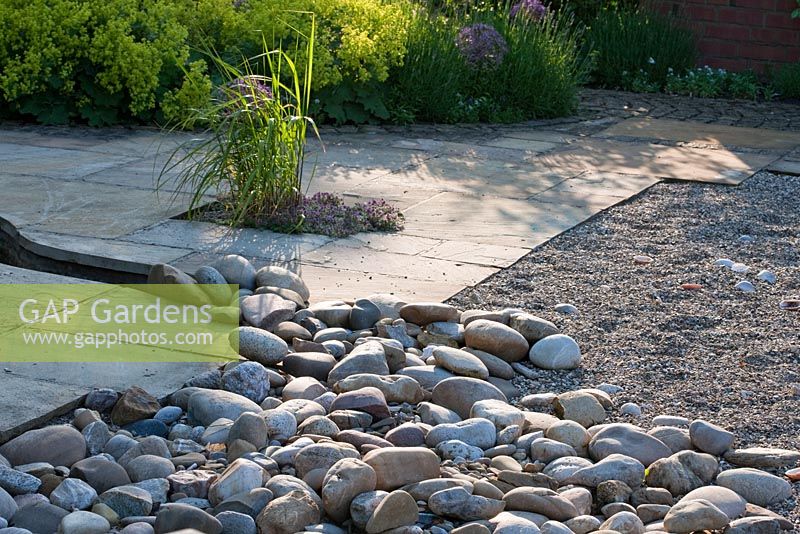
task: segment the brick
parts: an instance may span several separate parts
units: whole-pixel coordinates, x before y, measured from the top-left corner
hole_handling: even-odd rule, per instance
[[[753,28],[750,32],[751,41],[755,43],[770,44],[777,44],[790,47],[800,45],[800,32],[784,29],[769,29]]]
[[[800,31],[800,19],[792,19],[789,11],[785,13],[768,13],[765,17],[765,28],[781,28],[794,29]]]
[[[683,11],[684,15],[694,21],[712,21],[716,20],[716,10],[714,7],[703,5],[687,5]]]
[[[774,9],[776,12],[789,13],[793,10],[798,7],[796,0],[776,0],[776,4]]]
[[[709,24],[705,25],[705,36],[711,38],[726,40],[730,40],[739,42],[748,41],[751,39],[751,30],[749,27],[745,26],[730,24],[718,24]]]
[[[749,46],[744,46],[740,47],[740,55],[745,58],[757,60],[776,61],[780,62],[785,60],[787,56],[784,47],[778,46],[753,45]]]
[[[762,10],[773,11],[777,11],[776,6],[777,0],[733,0],[730,5],[745,8],[753,8]]]
[[[719,8],[717,12],[717,21],[719,22],[739,24],[751,27],[764,27],[765,16],[769,14],[759,10],[740,8],[728,7],[730,8]]]
[[[701,54],[707,56],[725,58],[737,57],[738,53],[738,44],[734,43],[715,40],[703,40],[698,44],[698,48]]]

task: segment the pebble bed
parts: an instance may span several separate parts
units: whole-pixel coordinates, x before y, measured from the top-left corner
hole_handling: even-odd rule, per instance
[[[268,534],[365,532],[369,534],[620,534],[712,532],[729,534],[774,533],[795,529],[800,456],[797,439],[797,313],[779,309],[796,291],[797,239],[789,209],[800,196],[800,180],[763,174],[736,188],[665,184],[568,232],[491,279],[445,303],[404,303],[392,295],[378,294],[352,301],[308,304],[310,291],[299,277],[277,266],[256,270],[244,257],[228,256],[190,275],[166,264],[153,266],[151,283],[239,284],[239,296],[204,286],[209,298],[240,313],[241,325],[233,334],[241,359],[197,377],[164,400],[134,386],[123,392],[95,389],[67,420],[25,433],[0,446],[0,534],[169,534]],[[744,277],[755,287],[754,293],[734,288]],[[774,284],[756,277],[764,269],[775,275]]]

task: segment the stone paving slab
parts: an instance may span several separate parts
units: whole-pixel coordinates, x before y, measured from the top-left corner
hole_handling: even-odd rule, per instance
[[[688,144],[749,148],[782,151],[789,150],[800,144],[800,132],[767,131],[763,129],[683,121],[645,117],[637,117],[620,122],[596,135],[604,137],[628,137],[636,139],[647,139],[678,142]]]
[[[458,233],[454,236],[459,240],[474,243],[490,243],[496,245],[524,248],[533,248],[595,214],[599,209],[582,207],[560,206],[543,202],[445,192],[437,195],[430,200],[407,211],[406,224],[403,233],[410,235],[444,235]]]
[[[528,248],[481,243],[472,243],[464,241],[447,240],[420,254],[421,256],[442,259],[457,262],[503,268],[508,267],[530,252]]]
[[[400,277],[410,280],[418,280],[459,283],[465,286],[471,286],[493,274],[498,269],[476,265],[433,258],[387,252],[360,248],[342,247],[335,241],[303,256],[302,263],[308,265]]]
[[[453,295],[466,286],[459,282],[411,279],[406,276],[397,276],[303,263],[268,260],[264,258],[244,256],[257,268],[270,264],[277,265],[290,269],[302,276],[312,295],[312,303],[327,300],[351,300],[372,293],[390,293],[408,301],[441,301]],[[215,253],[195,253],[176,261],[174,265],[190,274],[200,267],[216,260],[221,256]]]
[[[501,148],[508,148],[516,150],[521,150],[528,154],[538,154],[550,151],[562,145],[559,143],[537,140],[529,140],[508,136],[504,136],[482,143],[485,146]]]
[[[766,170],[777,173],[798,176],[800,176],[800,160],[786,158],[782,158],[770,164],[766,169]]]
[[[9,143],[21,146],[73,150],[85,152],[137,157],[143,157],[156,154],[169,154],[183,142],[194,137],[192,133],[180,132],[170,132],[167,136],[159,130],[152,128],[131,129],[125,127],[105,128],[101,129],[85,128],[2,125],[0,129],[0,143]]]
[[[57,232],[77,236],[114,238],[184,212],[188,201],[188,195],[181,194],[175,203],[169,196],[157,198],[152,190],[99,184],[89,184],[75,180],[8,174],[4,172],[0,175],[0,215],[13,218],[17,224],[41,231]]]
[[[401,170],[362,185],[378,191],[382,188],[391,192],[398,189],[422,191],[435,192],[455,192],[471,194],[480,194],[511,198],[526,198],[546,190],[563,181],[582,172],[572,169],[556,169],[535,163],[529,164],[512,163],[500,160],[474,159],[461,156],[442,156],[415,167]]]
[[[188,134],[161,136],[158,132],[111,130],[107,138],[93,130],[72,136],[57,128],[42,135],[26,130],[0,130],[0,155],[21,163],[49,150],[44,167],[62,155],[71,163],[86,156],[78,166],[59,179],[0,175],[0,185],[12,192],[0,201],[0,213],[48,246],[58,242],[61,233],[68,257],[91,256],[96,249],[141,274],[149,262],[172,261],[186,265],[228,252],[300,268],[309,264],[317,270],[321,288],[342,288],[359,273],[368,273],[372,265],[361,257],[380,256],[374,276],[394,277],[417,268],[413,281],[436,280],[435,271],[443,267],[466,274],[453,276],[465,284],[474,283],[476,277],[513,263],[535,246],[616,203],[638,193],[663,178],[737,183],[778,156],[641,142],[640,138],[662,141],[683,133],[678,124],[633,120],[599,120],[537,128],[515,126],[486,129],[431,128],[431,138],[420,136],[420,129],[398,134],[381,128],[350,129],[347,133],[323,132],[324,142],[310,142],[307,192],[334,191],[350,202],[383,197],[405,212],[406,230],[393,236],[374,237],[374,243],[357,238],[335,240],[322,236],[290,236],[252,229],[233,230],[213,224],[168,219],[185,211],[189,199],[163,194],[154,202],[153,188],[158,162]],[[700,124],[698,133],[685,139],[706,139],[713,132],[725,143],[740,142],[734,131]],[[594,138],[576,132],[606,128]],[[787,133],[776,146],[783,146],[793,138]],[[768,146],[767,141],[751,141],[752,146]],[[96,170],[90,166],[105,159],[104,166]]]
[[[299,271],[310,290],[312,294],[324,295],[326,300],[349,300],[375,293],[388,293],[393,294],[409,302],[414,301],[443,301],[466,287],[463,283],[450,281],[412,280],[404,276],[395,276],[359,271],[331,268],[305,264],[300,267]]]
[[[82,397],[94,387],[109,387],[121,390],[136,384],[159,397],[163,397],[179,388],[184,382],[201,373],[216,367],[217,363],[123,363],[117,362],[67,363],[5,362],[0,365],[0,443],[71,409],[78,405]],[[80,284],[92,284],[85,280],[28,270],[0,264],[0,284],[52,284],[57,283]],[[24,397],[24,404],[18,401]]]
[[[590,171],[652,176],[667,179],[697,181],[730,185],[736,185],[776,159],[774,154],[743,153],[726,150],[715,150],[653,144],[628,143],[601,139],[590,139],[573,148],[541,156],[537,160],[554,169],[571,169],[577,171]]]
[[[176,180],[176,172],[167,172],[162,179],[160,175],[167,160],[162,156],[151,156],[144,158],[138,158],[131,162],[125,163],[83,176],[82,180],[88,182],[144,189],[149,191],[158,190],[161,197],[169,199],[170,194],[178,190],[179,186]]]
[[[40,177],[52,178],[60,180],[80,178],[116,166],[136,161],[135,156],[122,156],[74,150],[68,150],[56,148],[24,147],[14,144],[2,143],[0,147],[0,160],[4,173]]]
[[[25,248],[33,253],[57,260],[106,269],[119,270],[139,274],[148,274],[151,265],[158,263],[170,263],[194,251],[191,249],[132,242],[115,239],[105,239],[50,232],[30,230],[23,228],[20,232]]]
[[[565,144],[577,141],[578,137],[557,131],[538,130],[530,129],[518,129],[513,126],[503,130],[503,134],[504,138],[510,138],[545,142],[557,144]]]
[[[234,229],[226,226],[200,221],[176,220],[168,220],[124,236],[120,239],[127,242],[169,247],[180,243],[183,254],[195,251],[219,254],[239,254],[246,257],[254,257],[285,262],[297,260],[304,254],[320,247],[332,241],[331,237],[309,234],[294,236],[250,228],[242,228]]]
[[[628,198],[659,182],[659,178],[654,176],[625,174],[590,171],[564,181],[553,187],[547,192],[563,192],[576,195],[593,196],[597,195],[624,198]]]

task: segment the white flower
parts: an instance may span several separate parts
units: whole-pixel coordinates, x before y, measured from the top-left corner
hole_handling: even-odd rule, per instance
[[[654,58],[652,57],[651,56],[648,60],[648,63],[652,65],[656,63]]]

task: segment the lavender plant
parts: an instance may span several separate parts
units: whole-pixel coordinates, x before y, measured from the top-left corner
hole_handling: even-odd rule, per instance
[[[478,121],[505,122],[560,116],[572,112],[576,107],[578,87],[585,81],[588,67],[587,55],[580,53],[582,32],[568,13],[543,8],[540,0],[514,0],[508,3],[473,2],[473,9],[467,9],[465,2],[453,2],[451,7],[441,10],[432,7],[415,9],[403,66],[395,72],[392,81],[391,111],[395,117],[405,122],[420,120],[439,122],[473,122]]]
[[[510,17],[513,19],[525,21],[538,21],[543,19],[547,13],[547,7],[539,0],[522,0],[514,4],[513,4],[509,12]]]

